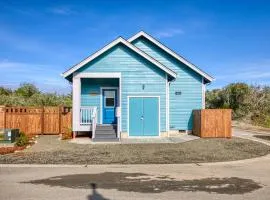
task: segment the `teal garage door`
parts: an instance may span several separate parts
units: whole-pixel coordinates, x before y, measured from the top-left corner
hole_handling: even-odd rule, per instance
[[[158,97],[130,97],[129,100],[129,136],[159,136],[159,101]]]

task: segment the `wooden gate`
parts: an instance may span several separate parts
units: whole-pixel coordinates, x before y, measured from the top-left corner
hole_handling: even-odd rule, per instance
[[[17,128],[26,133],[27,134],[59,134],[71,129],[71,123],[72,119],[71,112],[71,107],[10,107],[0,106],[0,128]]]
[[[231,109],[203,109],[201,110],[194,110],[193,113],[193,134],[202,137],[213,137],[226,138],[230,138],[232,134],[231,111]]]

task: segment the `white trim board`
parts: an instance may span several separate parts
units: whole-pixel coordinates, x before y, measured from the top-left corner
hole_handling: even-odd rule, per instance
[[[97,72],[99,73],[95,72],[86,72],[76,73],[75,71],[74,76],[76,78],[120,78],[121,76],[121,72]]]
[[[206,106],[205,101],[205,94],[206,90],[204,80],[202,77],[202,109],[205,109],[205,104]]]
[[[135,138],[148,138],[146,137],[150,138],[159,137],[161,136],[160,121],[160,96],[155,96],[139,95],[130,95],[132,96],[127,96],[127,129],[128,137]],[[133,97],[137,98],[135,97],[141,97],[158,98],[158,116],[159,114],[158,121],[158,129],[159,135],[157,136],[130,136],[129,133],[129,99],[131,98],[135,98]]]
[[[89,125],[80,125],[79,122],[79,117],[80,109],[81,101],[80,103],[81,97],[81,93],[78,91],[81,91],[81,79],[84,78],[117,78],[119,79],[119,83],[118,87],[100,87],[100,103],[99,110],[100,108],[99,114],[100,112],[100,119],[99,121],[102,125],[102,118],[101,105],[103,101],[102,100],[102,91],[101,89],[105,88],[106,89],[115,89],[117,90],[118,100],[117,105],[120,106],[120,110],[122,109],[121,104],[122,106],[122,99],[121,90],[122,86],[121,85],[122,81],[121,76],[121,72],[117,72],[113,73],[74,73],[73,76],[73,109],[73,116],[72,120],[73,126],[73,131],[90,131],[91,126]],[[121,132],[122,130],[122,117],[120,114],[119,124],[117,124],[117,129],[118,127]]]
[[[140,31],[140,32],[136,34],[130,38],[129,37],[128,42],[132,42],[138,38],[142,36],[144,37],[153,43],[166,52],[175,58],[189,67],[196,72],[201,75],[210,82],[211,82],[215,79],[209,75],[201,70],[197,67],[188,61],[184,58],[180,56],[164,45],[162,44],[151,36],[146,33],[142,31]]]
[[[138,54],[143,57],[150,62],[172,76],[172,77],[176,78],[177,74],[177,73],[170,69],[165,66],[147,54],[124,39],[121,37],[118,38],[107,45],[95,53],[83,60],[79,63],[72,67],[68,70],[63,73],[62,76],[65,77],[65,78],[73,73],[83,66],[107,51],[108,50],[120,43],[124,44],[124,45]]]
[[[169,131],[169,84],[167,74],[166,77],[166,81],[165,79],[166,83],[165,84],[167,85],[165,86],[166,88],[166,131]]]
[[[81,79],[79,78],[73,77],[73,85],[72,89],[73,93],[72,98],[72,117],[72,131],[80,131],[81,126],[80,123],[80,115],[81,97]]]

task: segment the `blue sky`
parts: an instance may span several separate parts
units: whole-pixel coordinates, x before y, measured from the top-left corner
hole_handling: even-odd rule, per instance
[[[25,1],[0,1],[0,86],[15,88],[22,82],[28,82],[35,83],[44,91],[63,93],[69,92],[71,87],[59,74],[119,36],[128,38],[142,29],[157,38],[163,43],[201,68],[217,79],[207,88],[218,88],[232,82],[242,81],[253,84],[265,84],[270,85],[270,1],[226,0],[167,1],[96,1]]]

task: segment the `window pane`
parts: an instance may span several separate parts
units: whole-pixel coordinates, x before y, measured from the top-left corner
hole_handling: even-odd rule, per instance
[[[105,91],[104,93],[105,97],[110,98],[114,98],[115,96],[115,91]]]
[[[104,106],[109,107],[114,107],[114,98],[106,98],[105,101],[105,102],[106,105]]]

